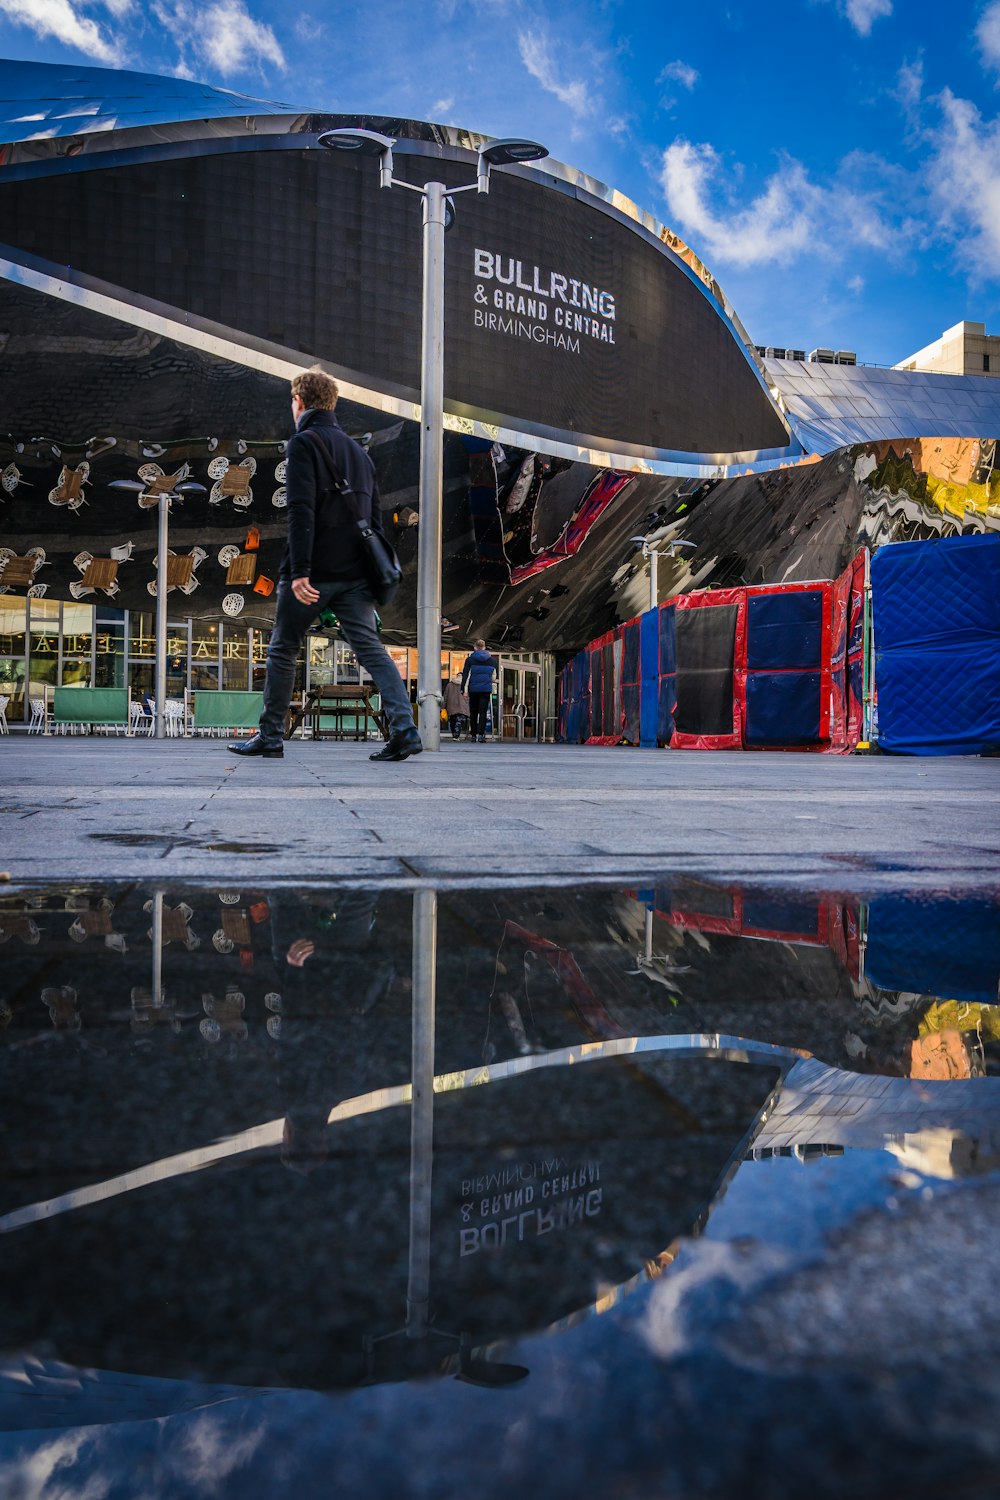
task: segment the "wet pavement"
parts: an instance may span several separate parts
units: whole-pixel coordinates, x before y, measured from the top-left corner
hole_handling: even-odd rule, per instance
[[[401,763],[372,765],[367,744],[289,741],[283,760],[237,760],[218,739],[149,741],[94,737],[45,738],[13,735],[0,742],[0,867],[17,879],[131,878],[234,881],[464,884],[656,879],[663,870],[758,882],[860,891],[895,888],[904,874],[909,888],[960,888],[997,880],[1000,869],[1000,762],[974,758],[837,757],[828,755],[677,752],[596,747],[453,744]]]
[[[0,1227],[6,1290],[0,1342],[0,1479],[5,1495],[30,1496],[509,1495],[526,1486],[542,1496],[993,1495],[1000,1472],[1000,1350],[990,1249],[1000,1228],[1000,892],[845,894],[705,882],[681,873],[647,886],[418,889],[72,882],[0,894],[3,1131]]]

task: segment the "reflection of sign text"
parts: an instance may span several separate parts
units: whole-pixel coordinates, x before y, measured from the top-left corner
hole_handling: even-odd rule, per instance
[[[529,1161],[462,1181],[460,1256],[465,1257],[484,1249],[495,1249],[565,1230],[600,1215],[603,1199],[599,1162],[587,1162],[571,1167],[563,1157],[544,1161]]]

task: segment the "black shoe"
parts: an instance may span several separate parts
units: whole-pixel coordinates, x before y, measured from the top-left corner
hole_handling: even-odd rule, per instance
[[[272,746],[263,741],[260,734],[256,734],[245,742],[227,745],[229,752],[242,757],[249,757],[258,756],[266,758],[283,758],[283,745]]]
[[[392,734],[381,750],[370,755],[369,759],[373,761],[401,761],[412,755],[421,753],[423,748],[419,733],[415,728],[409,728]]]

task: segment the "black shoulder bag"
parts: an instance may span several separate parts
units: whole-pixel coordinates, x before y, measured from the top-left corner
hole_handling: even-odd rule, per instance
[[[312,439],[312,445],[327,473],[331,486],[343,496],[360,530],[367,581],[376,603],[381,606],[389,605],[395,596],[402,580],[402,568],[395,550],[385,537],[373,529],[369,521],[360,516],[356,495],[340,473],[321,438],[307,429],[302,435]]]

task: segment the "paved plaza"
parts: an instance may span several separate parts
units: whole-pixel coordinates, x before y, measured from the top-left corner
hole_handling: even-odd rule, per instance
[[[237,760],[218,739],[150,741],[91,737],[21,737],[1,740],[0,867],[16,882],[174,878],[190,882],[360,882],[381,885],[634,881],[672,871],[748,883],[791,884],[860,893],[897,888],[958,890],[993,885],[1000,870],[1000,763],[990,759],[643,751],[626,748],[453,744],[397,764],[370,764],[370,744],[292,741],[281,761]]]

